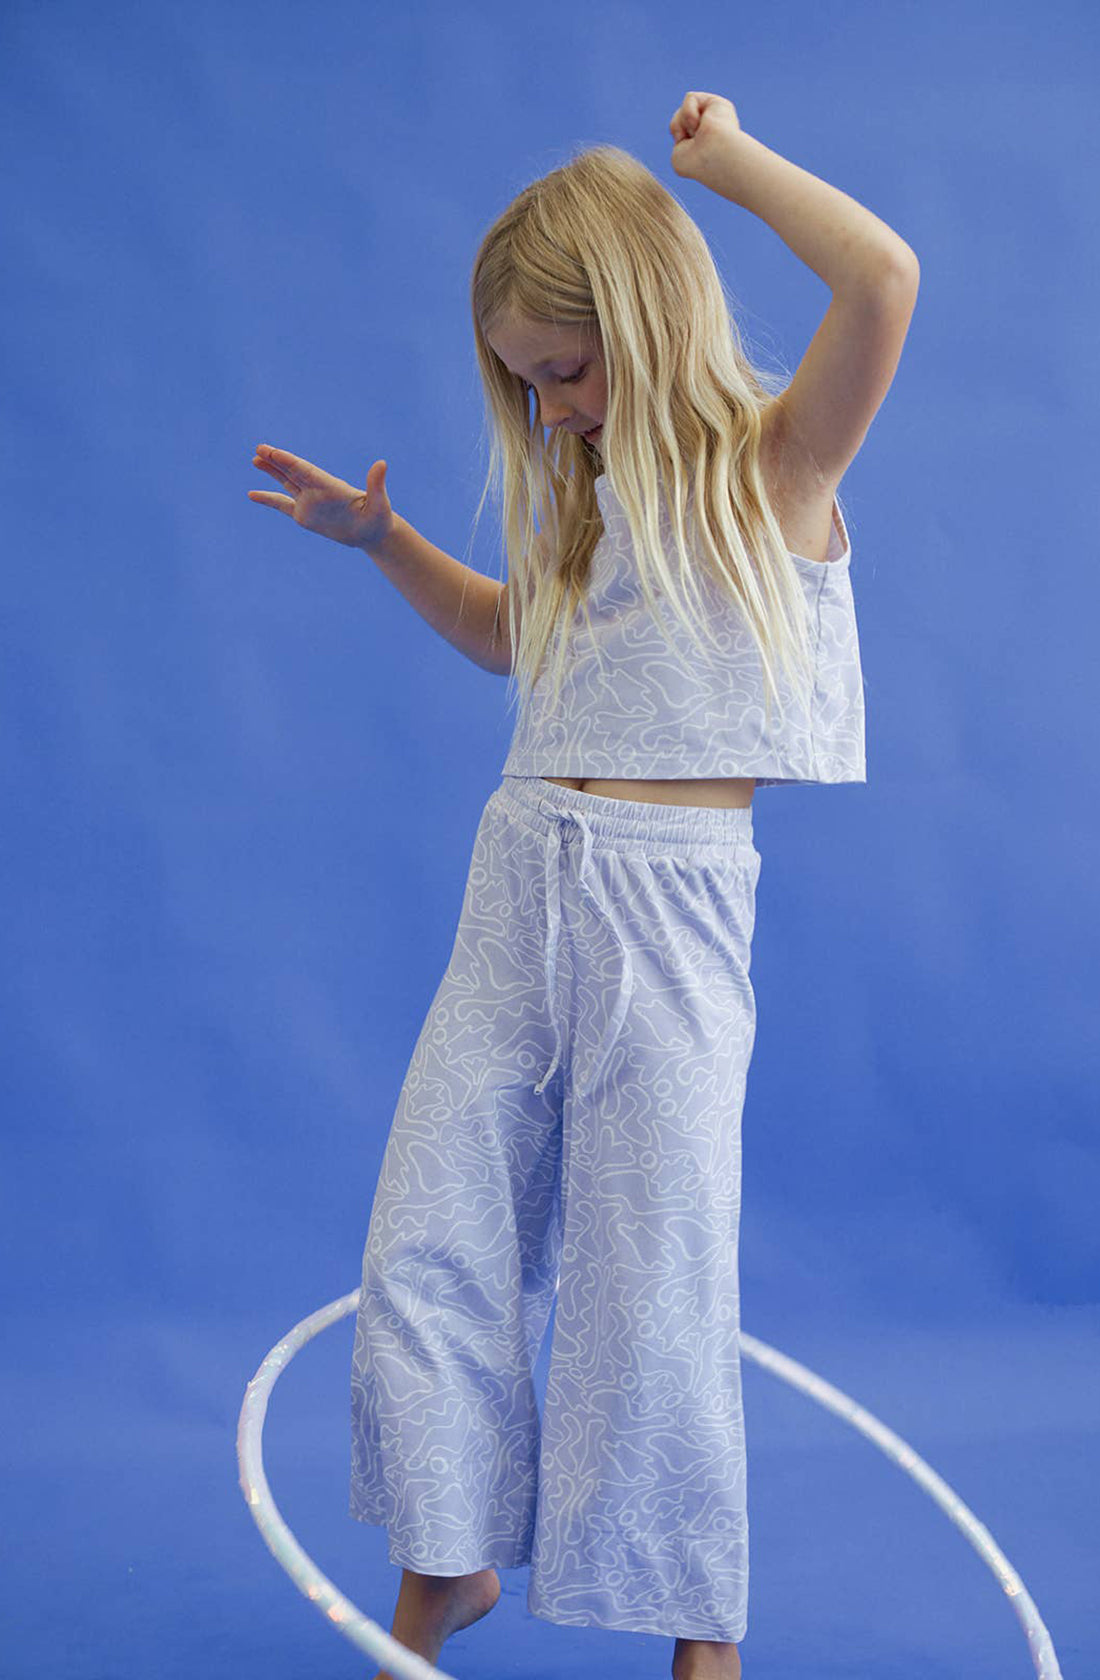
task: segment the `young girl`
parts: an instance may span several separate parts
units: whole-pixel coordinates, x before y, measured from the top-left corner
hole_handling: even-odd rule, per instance
[[[742,1110],[756,1022],[749,968],[759,868],[750,807],[756,786],[865,781],[863,695],[847,536],[835,493],[893,379],[916,298],[919,266],[910,248],[872,213],[744,133],[729,99],[691,91],[671,119],[673,169],[763,217],[828,286],[833,300],[793,380],[773,395],[746,359],[706,242],[678,201],[635,158],[612,146],[588,150],[521,193],[484,237],[471,278],[475,342],[493,421],[491,472],[500,470],[509,580],[503,587],[442,553],[391,509],[379,460],[360,491],[286,451],[261,446],[255,459],[288,493],[249,493],[312,531],[365,550],[429,623],[482,668],[519,676],[523,702],[503,774],[477,828],[454,948],[410,1060],[382,1164],[364,1254],[353,1363],[351,1515],[388,1528],[390,1559],[405,1568],[392,1634],[433,1663],[448,1635],[485,1615],[501,1593],[497,1569],[530,1565],[528,1609],[550,1621],[672,1636],[674,1680],[736,1680],[747,1621],[748,1540],[738,1272]],[[555,1298],[557,1306],[542,1420],[531,1378]]]

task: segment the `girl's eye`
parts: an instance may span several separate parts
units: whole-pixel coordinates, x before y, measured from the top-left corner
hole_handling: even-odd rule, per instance
[[[586,365],[577,371],[574,375],[564,378],[559,382],[568,384],[578,382],[586,371]],[[525,393],[530,393],[533,389],[532,385],[528,382],[524,380],[522,382]]]

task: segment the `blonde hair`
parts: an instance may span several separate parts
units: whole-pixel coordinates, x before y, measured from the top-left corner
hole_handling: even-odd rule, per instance
[[[805,594],[768,497],[761,469],[762,412],[783,382],[755,369],[744,352],[736,320],[705,238],[680,202],[634,156],[612,145],[583,151],[521,191],[483,237],[472,269],[471,300],[477,354],[491,421],[489,470],[474,523],[498,474],[501,492],[513,677],[526,704],[554,639],[553,696],[560,694],[570,623],[579,604],[591,635],[585,587],[602,524],[594,482],[602,467],[628,521],[643,598],[658,619],[657,589],[666,596],[703,659],[715,642],[694,572],[698,564],[743,616],[760,650],[765,677],[765,712],[779,695],[776,662],[805,695],[813,678]],[[485,335],[508,316],[560,328],[577,327],[602,347],[609,401],[599,453],[581,436],[556,427],[547,441],[527,386],[494,352]],[[666,502],[678,576],[671,575],[659,527],[660,498]],[[694,514],[692,537],[686,534],[689,500]],[[693,602],[685,611],[680,586]]]

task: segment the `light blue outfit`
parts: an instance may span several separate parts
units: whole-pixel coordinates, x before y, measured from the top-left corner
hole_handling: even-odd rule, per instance
[[[638,757],[641,711],[625,712],[574,762],[567,728],[547,747],[554,720],[523,737],[521,771],[506,770],[478,822],[452,954],[422,1027],[400,1093],[377,1185],[363,1260],[352,1369],[351,1516],[387,1527],[391,1562],[439,1576],[529,1565],[528,1610],[551,1622],[737,1643],[747,1631],[748,1565],[747,1473],[740,1362],[739,1239],[742,1113],[757,1018],[749,972],[759,866],[750,807],[722,809],[622,800],[556,786],[545,775],[753,775],[753,768],[649,769],[653,750],[665,767],[680,735],[675,722]],[[774,780],[856,780],[854,704],[828,704],[852,673],[822,684],[814,746],[787,735],[772,743]],[[596,483],[606,524],[591,584],[600,607],[630,564],[605,478]],[[809,606],[845,590],[827,577],[835,564],[806,561]],[[542,1420],[532,1374],[557,1299]],[[785,776],[806,750],[819,777]],[[842,719],[831,738],[817,724]]]
[[[806,601],[815,677],[811,700],[795,694],[781,673],[777,684],[787,716],[765,720],[763,668],[755,642],[743,619],[732,611],[705,572],[698,579],[720,650],[716,666],[705,664],[665,603],[662,616],[670,620],[669,635],[653,618],[640,587],[628,523],[622,506],[602,474],[595,485],[604,531],[593,553],[586,593],[595,641],[589,635],[579,606],[575,611],[560,700],[552,707],[552,686],[536,684],[525,712],[518,719],[503,774],[603,778],[754,777],[758,784],[866,782],[863,686],[857,625],[850,576],[851,544],[836,501],[825,563],[790,554]],[[661,504],[658,523],[667,544],[670,530],[667,509]]]

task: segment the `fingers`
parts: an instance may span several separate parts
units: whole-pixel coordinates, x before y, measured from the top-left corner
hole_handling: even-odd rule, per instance
[[[669,126],[676,140],[693,137],[700,126],[702,115],[709,106],[729,103],[722,96],[703,91],[687,91]]]
[[[253,465],[264,471],[289,488],[295,487],[295,471],[304,479],[299,470],[310,465],[287,451],[260,444],[255,450]],[[293,516],[295,497],[272,492],[251,490],[246,493],[257,505],[264,505]]]
[[[246,494],[258,504],[271,507],[289,514],[292,514],[295,503],[293,498],[275,493],[251,490]]]
[[[299,484],[304,477],[300,469],[307,464],[288,452],[274,449],[269,446],[257,446],[253,461],[255,467],[268,473],[284,484]]]
[[[675,113],[670,123],[670,131],[677,142],[694,134],[699,122],[699,114],[697,96],[693,93],[688,93]]]
[[[262,445],[257,447],[253,463],[257,468],[268,472],[288,488],[299,493],[307,489],[320,490],[335,493],[341,486],[350,489],[343,481],[307,460],[291,453],[271,446]]]
[[[296,469],[319,470],[313,463],[286,450],[266,445],[258,445],[255,452],[257,457],[274,465],[285,471]]]
[[[261,444],[256,449],[254,464],[262,470],[267,471],[284,482],[299,488],[311,481],[316,482],[328,476],[312,464],[288,451]]]

